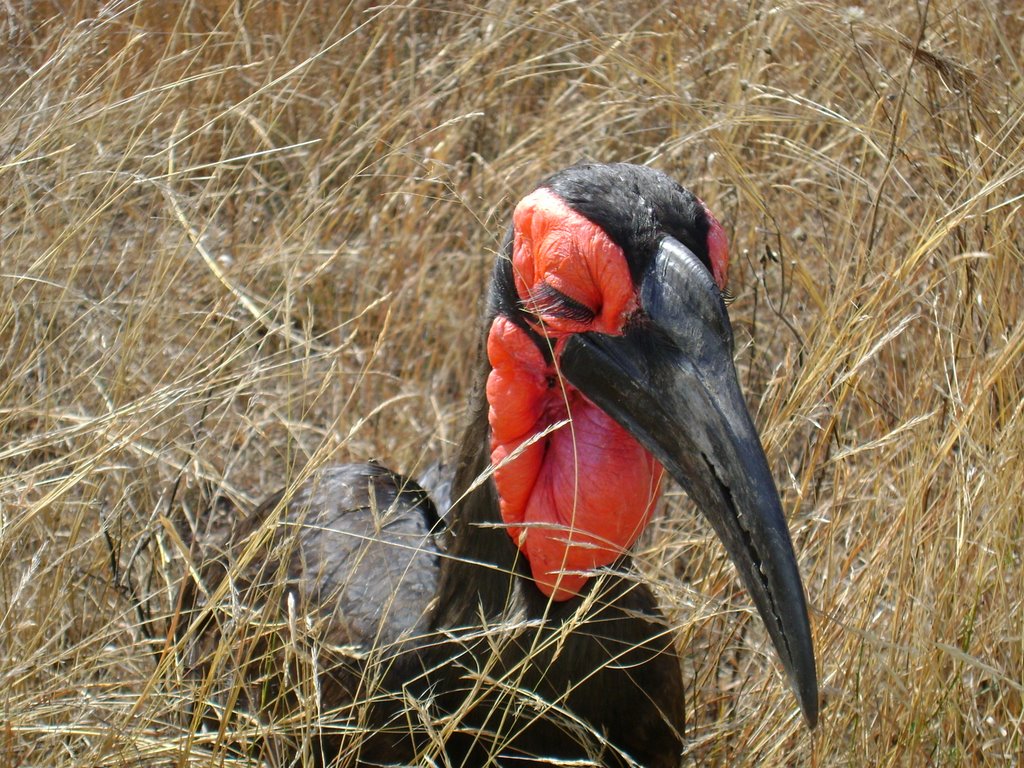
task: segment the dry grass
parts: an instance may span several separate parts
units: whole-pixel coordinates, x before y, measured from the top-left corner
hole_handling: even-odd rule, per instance
[[[1024,269],[1024,90],[1020,60],[1024,15],[1018,3],[975,2],[755,3],[490,3],[471,5],[281,2],[0,2],[0,6],[0,615],[0,766],[221,765],[182,735],[187,701],[169,666],[165,627],[188,552],[175,532],[204,526],[218,496],[246,507],[314,461],[373,456],[410,473],[453,447],[469,382],[477,300],[514,199],[551,170],[584,158],[652,163],[693,187],[725,223],[732,241],[732,309],[742,375],[781,486],[812,607],[825,709],[817,732],[805,730],[757,619],[710,531],[676,495],[640,555],[688,652],[690,758],[699,765],[1020,765],[1024,751],[1024,471]]]

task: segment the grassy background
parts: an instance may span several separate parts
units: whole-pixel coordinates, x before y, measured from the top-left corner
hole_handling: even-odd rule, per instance
[[[1022,6],[999,2],[719,3],[495,3],[109,2],[3,0],[0,4],[0,745],[0,766],[220,765],[181,736],[186,697],[167,662],[165,624],[187,558],[178,530],[205,529],[218,496],[247,507],[310,463],[374,456],[407,473],[453,451],[470,377],[478,297],[515,200],[551,170],[582,159],[648,162],[690,185],[721,218],[731,238],[733,314],[740,372],[777,475],[809,594],[822,683],[823,721],[812,735],[801,722],[762,628],[713,534],[676,492],[638,554],[686,648],[691,762],[724,765],[1020,765],[1024,751],[1024,471],[1024,316]]]

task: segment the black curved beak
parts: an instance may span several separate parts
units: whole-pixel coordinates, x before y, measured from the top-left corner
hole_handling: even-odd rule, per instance
[[[639,285],[641,311],[622,336],[579,334],[569,338],[560,358],[561,371],[571,383],[634,435],[684,488],[711,523],[738,570],[768,630],[809,725],[815,727],[818,714],[816,666],[803,589],[780,499],[756,430],[744,402],[732,360],[733,346],[731,327],[719,289],[696,256],[676,239],[665,237]]]

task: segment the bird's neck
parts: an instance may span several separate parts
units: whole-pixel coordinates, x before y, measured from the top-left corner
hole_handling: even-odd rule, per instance
[[[489,366],[485,366],[482,377],[473,388],[470,417],[456,462],[451,491],[452,506],[448,516],[449,546],[442,561],[436,613],[433,623],[436,628],[479,625],[481,610],[488,619],[503,615],[514,598],[517,580],[522,565],[518,551],[501,525],[500,506],[497,490],[490,472],[488,408],[484,387]]]

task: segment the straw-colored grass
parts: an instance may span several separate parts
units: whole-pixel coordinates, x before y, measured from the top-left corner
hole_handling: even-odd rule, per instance
[[[1024,10],[1013,2],[718,3],[516,3],[112,2],[3,0],[0,16],[0,766],[225,765],[208,736],[186,739],[190,691],[174,670],[167,625],[190,552],[181,532],[204,531],[294,479],[308,464],[373,456],[406,473],[453,452],[472,375],[478,301],[514,201],[546,173],[581,159],[651,163],[696,190],[727,227],[733,259],[730,287],[739,369],[784,498],[812,610],[822,689],[822,721],[814,734],[802,722],[758,618],[709,528],[676,490],[637,553],[679,635],[687,659],[689,760],[694,764],[784,766],[1021,765],[1024,749],[1024,357],[1024,89],[1021,59]]]

